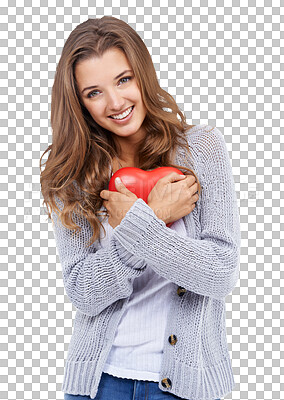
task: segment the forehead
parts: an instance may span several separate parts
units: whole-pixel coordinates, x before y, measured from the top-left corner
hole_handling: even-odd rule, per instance
[[[95,85],[99,85],[102,81],[105,82],[111,80],[125,69],[131,69],[131,66],[128,61],[125,55],[122,50],[116,49],[109,49],[100,57],[93,57],[89,59],[78,62],[75,68],[75,77],[77,82],[79,86],[91,84]],[[95,83],[93,80],[97,78]]]

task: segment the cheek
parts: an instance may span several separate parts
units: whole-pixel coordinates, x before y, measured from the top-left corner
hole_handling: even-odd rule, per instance
[[[142,103],[142,98],[141,101],[141,112],[143,115],[145,117],[147,113],[147,110],[143,102]]]
[[[102,110],[101,112],[100,107],[90,106],[89,105],[88,110],[89,112],[92,117],[96,120],[100,119],[100,118],[102,115]]]
[[[137,102],[142,100],[140,99],[142,99],[141,94],[137,85],[134,85],[130,88],[129,89],[127,93],[127,96],[132,99],[132,100]]]

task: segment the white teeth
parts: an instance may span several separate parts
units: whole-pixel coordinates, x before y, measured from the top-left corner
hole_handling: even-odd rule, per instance
[[[130,108],[125,111],[125,112],[121,114],[116,116],[112,115],[111,118],[118,119],[122,119],[126,117],[128,115],[129,115],[132,110],[132,105]]]

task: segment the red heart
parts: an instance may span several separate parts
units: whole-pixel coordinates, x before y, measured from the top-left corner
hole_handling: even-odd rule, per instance
[[[113,191],[117,191],[115,185],[115,178],[120,177],[125,187],[133,193],[139,198],[142,198],[147,204],[147,199],[150,192],[157,182],[158,180],[172,172],[176,172],[181,175],[184,175],[181,171],[173,167],[160,167],[155,169],[151,171],[145,171],[141,169],[133,167],[125,167],[120,169],[111,177],[108,190]],[[173,224],[173,222],[166,225],[169,227]]]

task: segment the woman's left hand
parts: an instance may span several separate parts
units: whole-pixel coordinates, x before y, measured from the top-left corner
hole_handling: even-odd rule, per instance
[[[110,225],[114,228],[119,225],[121,221],[132,206],[138,198],[137,196],[126,188],[122,181],[120,183],[115,180],[115,185],[117,192],[106,190],[102,190],[99,195],[106,201],[103,201],[103,206],[107,209],[109,217],[108,221]]]

